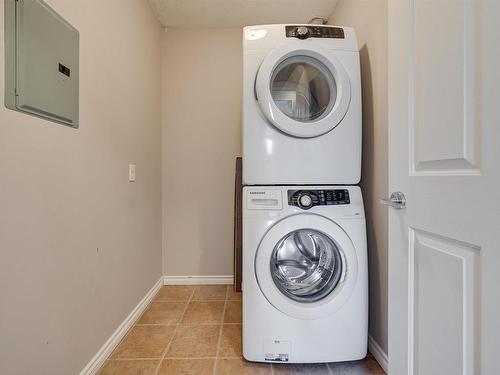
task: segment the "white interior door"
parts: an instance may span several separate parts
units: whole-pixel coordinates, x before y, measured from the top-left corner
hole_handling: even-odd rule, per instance
[[[402,191],[406,197],[406,209],[389,208],[389,374],[438,375],[487,375],[500,374],[500,362],[498,358],[498,342],[500,335],[500,21],[500,0],[394,0],[389,2],[389,187],[392,192]]]

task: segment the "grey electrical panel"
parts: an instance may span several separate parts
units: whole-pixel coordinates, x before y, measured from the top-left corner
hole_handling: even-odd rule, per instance
[[[78,128],[79,106],[79,32],[59,15],[42,0],[5,0],[5,57],[6,63],[5,78],[5,103],[6,107],[76,128]]]

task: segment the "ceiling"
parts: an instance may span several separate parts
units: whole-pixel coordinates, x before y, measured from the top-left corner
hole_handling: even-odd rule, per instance
[[[248,25],[283,23],[306,23],[312,18],[317,16],[328,18],[332,13],[337,0],[148,0],[161,23],[165,27],[242,27]]]

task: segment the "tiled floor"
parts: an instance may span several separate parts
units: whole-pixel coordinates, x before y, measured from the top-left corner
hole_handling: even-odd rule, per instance
[[[353,362],[307,365],[276,365],[245,362],[242,357],[241,340],[241,294],[232,292],[232,286],[163,286],[148,308],[106,362],[98,375],[171,375],[175,374],[210,375],[283,375],[287,374],[380,375],[385,374],[370,354],[365,360]]]

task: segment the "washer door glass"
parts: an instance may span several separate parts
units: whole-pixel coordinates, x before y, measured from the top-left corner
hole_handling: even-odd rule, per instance
[[[335,288],[339,282],[342,272],[342,260],[340,252],[335,242],[328,235],[313,229],[298,229],[288,234],[277,243],[271,255],[271,273],[273,281],[282,294],[295,301],[303,303],[310,303],[318,301],[328,296]]]
[[[305,123],[319,120],[329,114],[334,106],[337,96],[337,88],[335,80],[329,69],[321,61],[309,56],[293,56],[286,59],[276,66],[272,75],[270,85],[271,94],[274,101],[279,110],[289,117],[297,121]]]

